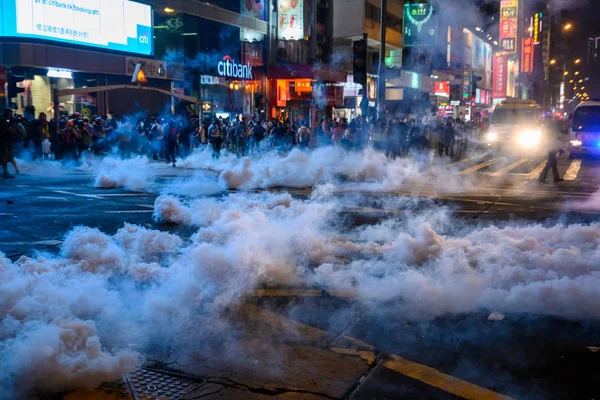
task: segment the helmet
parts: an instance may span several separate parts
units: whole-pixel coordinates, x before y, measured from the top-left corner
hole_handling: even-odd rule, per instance
[[[73,127],[74,126],[74,122],[73,120],[69,120],[67,123],[68,128],[69,127]]]

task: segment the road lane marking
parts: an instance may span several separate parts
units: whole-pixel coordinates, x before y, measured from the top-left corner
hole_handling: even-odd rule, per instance
[[[153,210],[118,210],[114,211],[105,211],[105,213],[112,214],[117,214],[136,213],[153,213]]]
[[[510,397],[492,391],[471,383],[443,373],[433,368],[392,354],[384,358],[382,365],[386,368],[439,389],[470,400],[515,400]],[[293,320],[273,312],[248,303],[242,303],[239,309],[253,320],[261,320],[269,323],[273,326],[282,330],[292,332],[300,337],[314,340],[319,344],[331,337],[331,333]],[[376,360],[375,347],[358,339],[342,335],[335,340],[342,339],[350,343],[354,348],[334,346],[335,342],[327,344],[332,351],[340,355],[357,356],[361,358],[371,365]]]
[[[149,193],[108,193],[104,194],[104,193],[99,196],[104,197],[142,197],[153,196],[153,194]]]
[[[570,166],[566,172],[563,179],[566,180],[571,180],[571,181],[576,179],[581,166],[581,160],[577,159],[571,162]]]
[[[455,162],[450,163],[445,165],[445,168],[449,169],[462,163],[466,163],[482,157],[477,157],[472,157],[459,160]]]
[[[51,189],[49,190],[55,193],[66,194],[75,196],[80,197],[92,198],[97,199],[102,199],[102,197],[100,196],[88,194],[81,194],[73,192],[66,191],[60,190],[53,190]]]
[[[403,358],[392,354],[387,361],[382,362],[384,367],[447,392],[469,400],[512,400],[512,398],[492,391],[471,383],[443,373],[435,369]]]
[[[528,174],[528,180],[534,180],[538,179],[540,175],[546,164],[546,161],[542,161],[535,169]]]
[[[529,160],[526,158],[522,158],[503,168],[489,175],[496,177],[501,176],[505,174],[523,164]]]
[[[484,162],[471,167],[464,170],[459,173],[459,174],[463,175],[472,173],[487,167],[493,164],[497,161],[498,161],[497,157],[492,159]]]

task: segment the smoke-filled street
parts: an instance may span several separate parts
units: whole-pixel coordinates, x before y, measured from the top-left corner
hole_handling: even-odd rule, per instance
[[[497,157],[479,151],[457,162],[424,155],[393,160],[371,150],[350,154],[331,147],[308,152],[272,153],[240,159],[226,153],[216,161],[208,150],[196,151],[174,167],[142,157],[91,159],[79,164],[40,161],[20,162],[23,176],[2,182],[0,213],[2,217],[0,285],[0,377],[2,398],[114,398],[119,392],[109,382],[120,382],[125,373],[133,390],[156,388],[164,370],[196,378],[184,398],[403,399],[537,399],[592,398],[599,395],[595,377],[600,360],[599,292],[600,206],[599,160],[560,157],[558,166],[566,181],[554,185],[536,182],[545,160]],[[138,367],[153,368],[155,382],[137,387],[134,372]],[[166,388],[157,395],[172,396]]]

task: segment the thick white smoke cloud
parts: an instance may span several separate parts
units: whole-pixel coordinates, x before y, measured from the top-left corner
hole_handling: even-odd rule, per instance
[[[146,190],[153,180],[153,168],[149,165],[147,157],[139,156],[138,157],[127,159],[121,159],[112,157],[108,157],[103,160],[99,166],[97,175],[95,181],[95,186],[101,188],[113,188],[122,187],[134,191],[141,191]]]
[[[231,157],[215,162],[208,158],[208,151],[198,151],[179,164],[190,168],[207,169],[219,174],[217,184],[211,184],[204,174],[194,182],[200,194],[214,193],[220,190],[233,189],[249,190],[259,188],[282,187],[310,187],[320,184],[335,182],[344,182],[348,186],[359,185],[360,189],[377,191],[398,189],[404,185],[428,183],[436,186],[438,191],[454,193],[473,187],[473,180],[467,176],[460,176],[453,170],[445,168],[442,160],[424,156],[391,160],[370,148],[358,153],[346,153],[334,147],[325,147],[307,153],[296,148],[284,156],[275,152],[267,153],[255,158],[243,158],[239,159]],[[179,190],[170,186],[165,192],[188,195],[195,193],[193,188],[188,184]]]

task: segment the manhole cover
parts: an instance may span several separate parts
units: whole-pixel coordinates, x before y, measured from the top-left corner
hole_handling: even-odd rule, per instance
[[[112,382],[102,385],[101,390],[106,393],[110,393],[117,394],[119,399],[136,400],[176,400],[180,399],[185,395],[195,390],[207,381],[202,378],[166,371],[159,370],[148,368],[139,368],[124,377],[123,381]]]
[[[136,400],[178,400],[188,393],[192,392],[206,382],[206,379],[171,372],[158,370],[147,368],[139,368],[131,373],[126,375],[125,379]]]

